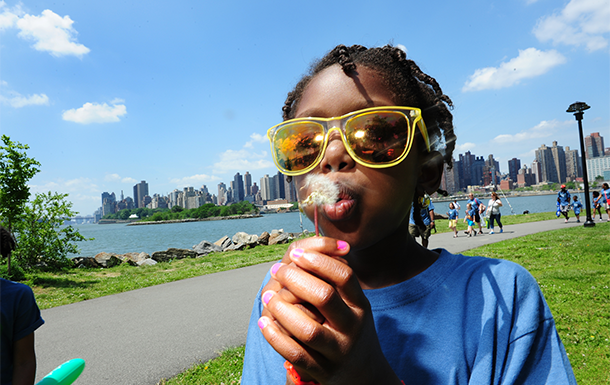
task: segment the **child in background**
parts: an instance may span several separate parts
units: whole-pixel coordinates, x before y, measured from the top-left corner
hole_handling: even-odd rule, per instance
[[[597,191],[593,191],[592,194],[593,198],[593,202],[592,203],[593,207],[592,220],[595,220],[596,214],[597,213],[599,213],[599,216],[600,220],[603,220],[602,216],[601,205],[599,202],[600,193]]]
[[[449,206],[449,210],[447,213],[448,218],[449,222],[449,227],[454,233],[454,238],[457,238],[458,234],[457,227],[457,220],[459,216],[458,210],[455,207],[454,203],[450,203]]]
[[[467,203],[465,214],[464,222],[468,223],[468,227],[466,233],[469,237],[473,235],[477,235],[476,231],[474,227],[476,223],[475,220],[475,213],[477,213],[477,209],[473,207],[472,203]]]
[[[30,287],[24,284],[10,281],[0,278],[0,299],[1,351],[1,361],[0,384],[34,384],[36,369],[36,362],[34,333],[44,322]]]
[[[408,234],[410,208],[420,211],[420,198],[438,190],[445,160],[450,167],[455,140],[449,107],[453,106],[434,78],[424,73],[400,48],[389,46],[368,49],[361,46],[338,46],[320,60],[289,94],[284,106],[284,122],[268,130],[274,160],[280,171],[293,178],[301,202],[314,192],[306,182],[307,175],[321,175],[339,188],[338,201],[315,208],[307,205],[303,210],[311,220],[318,209],[318,220],[323,236],[298,240],[290,246],[281,263],[273,264],[255,300],[248,332],[242,379],[243,385],[296,384],[489,384],[530,383],[576,384],[551,314],[535,279],[522,267],[508,261],[451,254],[443,249],[426,250]]]
[[[572,208],[577,219],[577,222],[580,222],[579,215],[580,217],[580,213],[583,207],[582,203],[579,201],[577,196],[575,195],[573,198]]]

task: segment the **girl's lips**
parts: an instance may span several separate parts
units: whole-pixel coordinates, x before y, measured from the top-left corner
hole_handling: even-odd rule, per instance
[[[336,221],[348,219],[351,214],[356,204],[356,201],[351,194],[342,191],[339,196],[339,201],[333,204],[327,204],[323,206],[324,213],[327,218],[332,221]]]
[[[342,200],[332,205],[328,204],[323,206],[324,211],[325,215],[329,220],[334,221],[343,220],[347,219],[350,215],[355,205],[355,200],[352,199],[348,200]]]

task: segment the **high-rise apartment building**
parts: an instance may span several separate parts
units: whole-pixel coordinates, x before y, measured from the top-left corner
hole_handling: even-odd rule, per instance
[[[239,202],[243,201],[245,197],[244,190],[244,183],[242,175],[238,172],[237,172],[234,177],[232,188],[233,188],[233,199],[235,202]]]
[[[597,132],[589,135],[585,137],[585,145],[586,159],[590,159],[592,158],[604,156],[604,140],[602,136]]]
[[[271,181],[268,175],[266,173],[260,180],[260,187],[261,197],[263,201],[271,200],[271,191],[270,181]]]
[[[569,146],[566,146],[565,151],[566,175],[566,179],[570,181],[575,181],[577,178],[582,177],[582,167],[580,158],[578,154],[578,150],[571,150]]]
[[[545,182],[558,183],[559,179],[554,159],[552,150],[544,144],[540,148],[535,151],[536,160],[540,165],[540,172],[539,182]]]
[[[218,205],[225,205],[227,202],[227,189],[225,184],[221,182],[221,183],[218,184],[218,198],[217,196]]]
[[[557,175],[558,179],[557,182],[562,183],[566,181],[567,172],[566,171],[566,165],[565,152],[562,146],[557,146],[557,141],[552,141],[553,146],[551,149],[553,155],[553,159],[557,171]]]
[[[252,179],[251,175],[247,170],[246,173],[244,175],[244,185],[245,195],[248,196],[252,195]]]
[[[136,208],[142,208],[146,207],[146,203],[144,203],[144,197],[149,195],[148,184],[144,180],[137,184],[133,187],[134,195],[134,202],[136,206]]]
[[[517,178],[519,171],[521,168],[521,163],[520,159],[514,158],[512,158],[512,159],[508,161],[508,165],[509,177],[513,182],[517,183]]]

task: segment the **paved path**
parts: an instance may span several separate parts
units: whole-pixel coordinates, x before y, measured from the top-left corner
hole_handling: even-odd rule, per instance
[[[179,281],[44,310],[42,315],[46,322],[36,333],[36,349],[38,361],[37,381],[60,364],[72,358],[83,358],[86,362],[86,369],[75,384],[80,385],[153,385],[163,378],[170,378],[196,363],[210,359],[226,348],[245,344],[246,331],[253,301],[262,279],[272,262],[253,266]],[[561,219],[505,227],[502,234],[487,234],[469,237],[462,232],[456,240],[451,233],[433,234],[430,240],[430,248],[441,247],[455,253],[490,243],[534,233],[579,225],[573,221],[567,224]]]

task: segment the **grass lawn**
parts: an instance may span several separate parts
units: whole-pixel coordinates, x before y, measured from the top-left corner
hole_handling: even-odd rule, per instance
[[[554,315],[558,331],[571,362],[578,384],[583,385],[610,384],[610,223],[599,223],[593,228],[576,227],[531,235],[485,246],[463,253],[467,255],[479,255],[510,260],[520,264],[528,269],[537,280]],[[217,358],[203,364],[197,365],[172,379],[160,381],[161,385],[240,384],[244,346],[225,351]]]
[[[557,328],[568,353],[579,384],[610,384],[610,222],[599,223],[593,228],[575,227],[513,239],[471,250],[464,254],[511,260],[526,267],[538,281],[556,320]],[[288,246],[284,245],[256,247],[251,250],[213,254],[202,258],[177,260],[141,268],[126,266],[119,266],[108,269],[70,269],[59,273],[43,272],[27,273],[25,282],[33,288],[39,306],[43,309],[197,276],[281,259]],[[161,380],[160,384],[239,384],[244,350],[242,346],[221,353],[219,358],[197,365],[176,377],[169,380]],[[501,218],[505,225],[544,220],[558,220],[553,212],[524,215],[508,215]],[[448,232],[447,220],[438,220],[436,224],[438,232]],[[459,219],[458,228],[461,232],[467,226]]]

